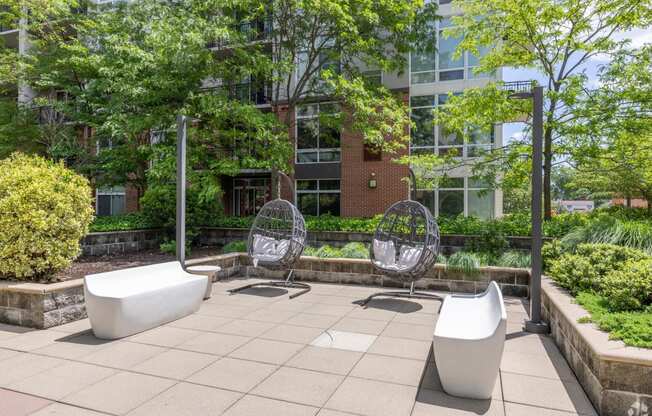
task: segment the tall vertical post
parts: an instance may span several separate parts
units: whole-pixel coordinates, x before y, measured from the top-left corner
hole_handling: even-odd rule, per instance
[[[183,115],[177,115],[177,162],[176,193],[176,256],[182,267],[185,271],[185,211],[186,189],[186,152],[187,130],[187,117]]]
[[[542,242],[542,189],[543,185],[542,174],[543,148],[543,86],[535,86],[532,91],[533,105],[532,150],[532,202],[531,206],[532,214],[531,269],[530,294],[530,320],[525,322],[525,330],[534,333],[548,333],[548,325],[541,320],[541,290],[542,258],[541,254]]]

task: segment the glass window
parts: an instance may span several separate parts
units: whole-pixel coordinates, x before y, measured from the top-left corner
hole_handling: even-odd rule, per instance
[[[378,86],[382,85],[382,71],[380,70],[371,70],[367,71],[363,71],[362,76],[367,85],[374,86]]]
[[[336,216],[340,216],[340,180],[297,180],[297,201],[299,210],[305,215],[313,215],[315,216],[328,214]]]
[[[297,153],[296,159],[298,163],[337,162],[340,160],[341,135],[339,127],[328,125],[331,120],[320,121],[320,115],[338,116],[339,106],[329,102],[324,104],[315,104],[297,107],[296,115]]]
[[[442,188],[456,188],[463,189],[464,187],[464,178],[460,177],[444,177],[440,179],[439,187]]]
[[[416,190],[416,200],[426,207],[430,209],[434,216],[435,214],[435,192],[431,190]]]
[[[438,211],[440,216],[456,216],[464,213],[464,190],[439,190],[438,194],[439,200],[438,207]]]
[[[96,191],[96,216],[111,216],[120,215],[124,213],[126,209],[125,188],[120,186],[118,186],[111,188],[101,188]]]
[[[459,58],[454,58],[454,54],[461,40],[460,38],[449,37],[447,38],[442,35],[443,31],[440,31],[438,54],[439,60],[439,70],[451,69],[464,67],[464,58],[462,54]]]
[[[468,190],[468,215],[486,219],[494,217],[494,192],[486,190]]]
[[[419,146],[434,146],[435,142],[433,119],[433,108],[417,108],[411,110],[411,118],[414,123],[411,130],[412,146],[418,147]]]
[[[297,198],[298,208],[303,215],[309,215],[318,216],[318,193],[298,193]]]
[[[410,97],[410,106],[413,107],[426,107],[424,106],[433,107],[434,105],[434,96],[432,95],[427,95],[425,96],[414,96]]]
[[[297,122],[297,149],[312,149],[318,147],[319,125],[317,119],[298,119]]]
[[[327,214],[335,216],[340,216],[340,193],[339,192],[335,193],[319,193],[319,215],[325,215]]]

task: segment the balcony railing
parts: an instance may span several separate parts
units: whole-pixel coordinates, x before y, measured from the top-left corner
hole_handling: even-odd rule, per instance
[[[271,23],[267,20],[256,20],[252,22],[244,22],[234,26],[232,29],[242,35],[246,42],[260,42],[268,40],[271,38]],[[212,41],[207,44],[207,48],[214,48],[219,49],[226,48],[234,42],[228,39],[220,39],[218,40]]]
[[[230,98],[235,99],[241,102],[257,105],[262,105],[269,104],[271,100],[271,88],[266,85],[258,85],[254,83],[238,83],[236,84],[225,85],[206,89],[206,91],[212,91],[226,95]]]

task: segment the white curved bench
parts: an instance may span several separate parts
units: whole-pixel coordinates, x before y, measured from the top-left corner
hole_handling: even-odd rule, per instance
[[[498,285],[492,281],[484,293],[477,295],[449,295],[444,299],[434,333],[433,348],[436,364],[444,391],[455,396],[478,399],[490,399],[497,378],[505,341],[506,329],[506,312],[501,291]]]
[[[170,262],[89,275],[84,278],[85,303],[91,326],[96,337],[106,339],[122,338],[186,316],[197,311],[206,292],[207,280],[205,276],[189,274],[182,269],[179,261]]]

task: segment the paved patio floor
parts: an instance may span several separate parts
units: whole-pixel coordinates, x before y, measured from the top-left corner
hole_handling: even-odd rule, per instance
[[[450,397],[442,391],[434,361],[431,341],[440,302],[378,298],[366,310],[352,303],[378,289],[366,287],[314,284],[310,293],[289,301],[286,290],[272,288],[253,290],[229,297],[224,290],[244,284],[245,279],[214,283],[213,295],[196,314],[143,333],[118,341],[104,341],[94,338],[86,320],[44,331],[30,330],[0,324],[0,416],[38,415],[85,416],[97,415],[216,416],[332,416],[523,415],[566,416],[574,414],[595,415],[595,411],[550,337],[521,333],[521,322],[528,315],[520,299],[506,299],[509,316],[508,334],[499,378],[491,400],[469,400]],[[310,345],[326,331],[335,341],[337,348]]]

